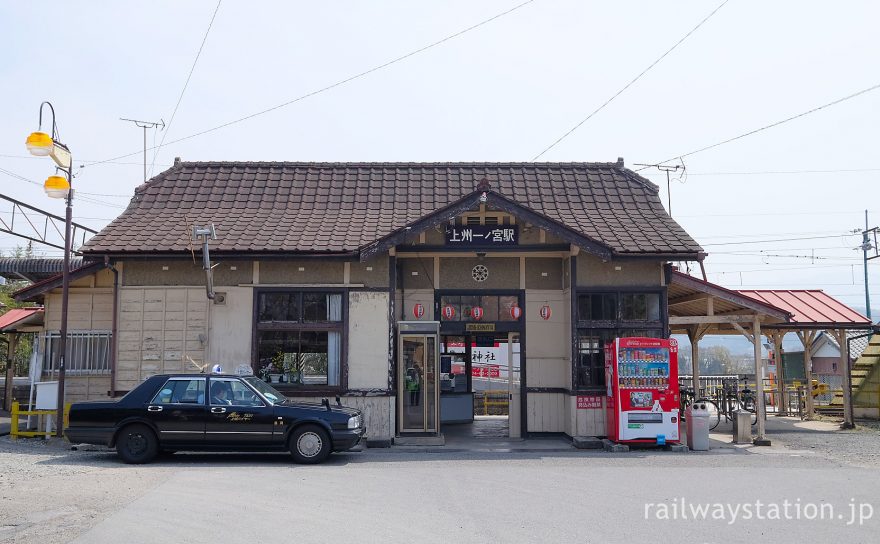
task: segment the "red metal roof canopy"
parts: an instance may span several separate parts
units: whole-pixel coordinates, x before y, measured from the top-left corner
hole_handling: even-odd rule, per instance
[[[872,324],[869,319],[820,290],[738,290],[740,294],[785,310],[792,314],[791,322],[787,324],[773,325],[773,327],[788,328],[804,328],[805,324],[825,328],[870,328]]]
[[[33,324],[28,322],[30,318],[43,313],[43,308],[22,308],[20,309],[11,309],[0,317],[0,332],[13,332],[16,325],[23,324]]]

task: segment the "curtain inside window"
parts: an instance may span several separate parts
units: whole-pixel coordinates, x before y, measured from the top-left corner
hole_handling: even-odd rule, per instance
[[[328,332],[328,377],[327,375],[328,385],[335,386],[340,385],[340,362],[341,340],[341,334],[338,332]]]
[[[327,294],[327,321],[342,321],[342,294]]]

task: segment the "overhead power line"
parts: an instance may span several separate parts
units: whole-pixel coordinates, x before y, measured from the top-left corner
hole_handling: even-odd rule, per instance
[[[155,149],[150,167],[150,177],[152,174],[156,160],[174,120],[182,100],[199,59],[221,4],[223,0],[218,1],[197,53],[191,67],[172,113],[171,117],[162,136],[159,144]]]
[[[707,246],[716,246],[739,245],[749,244],[766,243],[780,242],[802,240],[812,240],[819,239],[838,238],[848,236],[860,236],[860,234],[847,233],[847,234],[834,235],[830,236],[822,236],[800,237],[786,238],[762,240],[741,241],[735,242],[725,242],[701,244]]]
[[[2,154],[0,154],[0,158],[27,159],[41,159],[43,158],[30,155]],[[126,161],[104,161],[100,164],[129,165],[142,165],[142,162]],[[97,163],[98,159],[80,159],[78,160],[84,163],[92,162]],[[159,166],[171,167],[171,164],[161,164],[160,162]]]
[[[697,235],[696,237],[702,240],[705,239],[716,239],[721,238],[725,239],[736,238],[750,238],[758,236],[771,236],[794,235],[816,235],[835,234],[839,233],[839,230],[827,231],[812,231],[790,232],[755,233],[736,235]]]
[[[718,11],[730,0],[725,0],[671,47],[628,83],[586,117],[531,159],[533,161],[538,159],[575,131],[609,104],[661,61],[674,50]]]
[[[728,255],[736,257],[751,257],[774,258],[792,258],[810,260],[850,261],[861,261],[861,258],[838,256],[834,256],[809,254],[785,254],[762,252],[713,252],[708,255]]]
[[[119,205],[114,203],[103,201],[86,195],[111,196],[121,196],[119,195],[103,195],[96,193],[84,193],[77,191],[76,194],[79,199],[88,203],[101,205],[125,210],[126,206]],[[43,188],[43,184],[0,167],[0,173]],[[125,197],[129,198],[131,197],[127,196]]]
[[[188,140],[258,117],[301,101],[306,99],[349,83],[431,49],[514,12],[536,0],[527,0],[509,9],[436,41],[361,72],[321,88],[314,90],[282,103],[228,122],[170,141],[165,145],[170,145]],[[86,166],[90,166],[133,156],[141,152],[140,150],[130,153],[86,164]],[[147,149],[152,150],[159,146],[155,146]]]
[[[730,172],[688,172],[688,175],[695,176],[728,176],[751,175],[780,175],[803,174],[848,173],[857,173],[880,172],[880,168],[862,168],[858,169],[832,169],[810,170],[796,170],[774,171],[752,171]]]
[[[720,217],[748,217],[771,216],[786,216],[809,215],[813,216],[818,215],[850,215],[863,212],[862,210],[844,211],[834,211],[817,210],[813,211],[791,212],[776,212],[776,211],[760,213],[741,213],[729,214],[713,213],[699,214],[677,215],[678,218],[686,218],[709,217],[715,218]]]
[[[710,275],[715,274],[720,275],[750,273],[763,273],[785,271],[783,272],[802,270],[809,270],[821,268],[825,269],[830,268],[853,268],[861,265],[851,264],[832,264],[834,265],[818,264],[804,266],[800,263],[793,263],[785,268],[757,268],[741,270],[742,269],[726,269],[722,271],[706,272]],[[775,264],[772,266],[784,266],[781,264]],[[721,263],[712,263],[717,266]]]
[[[716,143],[658,162],[658,163],[635,170],[637,172],[650,167],[656,166],[712,149],[720,146],[775,127],[827,108],[844,102],[880,88],[880,83],[835,100],[790,117],[781,120],[762,127]]]

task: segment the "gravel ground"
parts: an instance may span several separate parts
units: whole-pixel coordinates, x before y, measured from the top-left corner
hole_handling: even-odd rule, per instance
[[[29,439],[14,441],[5,436],[0,438],[0,542],[33,543],[60,543],[69,541],[118,509],[152,489],[166,479],[169,469],[160,466],[134,467],[122,465],[109,450],[71,452],[69,443],[53,440],[48,441]]]
[[[795,418],[779,418],[785,420],[781,426],[777,423],[768,423],[768,433],[775,445],[790,450],[808,451],[815,455],[847,465],[855,467],[874,468],[880,467],[880,421],[858,421],[856,429],[846,430],[839,429],[839,420],[827,419],[808,422],[802,422]]]

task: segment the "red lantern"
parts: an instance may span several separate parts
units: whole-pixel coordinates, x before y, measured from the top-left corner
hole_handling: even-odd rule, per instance
[[[522,309],[518,306],[515,305],[510,308],[510,313],[511,317],[515,320],[517,320],[521,317],[522,313]]]
[[[478,306],[473,306],[475,307],[472,307],[470,312],[472,319],[476,320],[477,321],[481,320],[483,316],[483,308]]]
[[[545,320],[549,320],[550,319],[552,315],[552,311],[550,306],[548,305],[543,305],[540,310],[540,314],[541,318]]]
[[[445,305],[442,310],[443,317],[448,320],[453,319],[456,315],[456,311],[454,306],[450,305]]]
[[[424,305],[420,303],[418,303],[413,306],[413,314],[416,319],[420,319],[424,316],[425,310]]]

